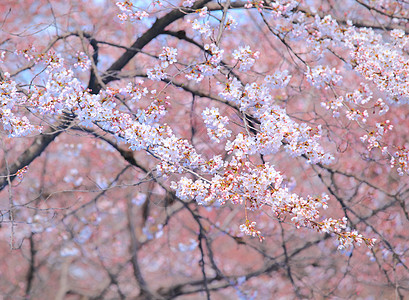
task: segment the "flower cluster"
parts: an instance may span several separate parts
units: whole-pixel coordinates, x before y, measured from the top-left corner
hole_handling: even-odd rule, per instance
[[[158,122],[162,117],[166,115],[166,109],[165,105],[168,104],[166,101],[156,97],[151,97],[152,100],[148,107],[144,109],[138,109],[136,114],[137,118],[140,123],[148,124],[150,125]],[[167,99],[169,98],[168,96]]]
[[[224,50],[219,48],[218,46],[213,43],[211,44],[206,44],[205,43],[204,48],[209,55],[210,53],[210,56],[207,62],[214,66],[216,68],[221,61],[223,57]]]
[[[330,218],[324,220],[320,222],[313,223],[313,228],[317,229],[318,232],[331,233],[337,235],[337,239],[339,244],[338,247],[339,250],[350,247],[355,243],[359,246],[363,241],[371,249],[374,245],[376,239],[365,238],[355,230],[351,231],[344,231],[347,227],[347,218],[345,217],[341,220],[337,220]]]
[[[23,93],[19,93],[16,82],[10,79],[9,74],[5,72],[4,77],[6,78],[2,81],[0,81],[0,118],[3,124],[3,128],[9,132],[9,137],[19,137],[24,136],[30,133],[35,130],[41,130],[41,127],[36,127],[32,125],[26,116],[17,116],[14,111],[16,110],[18,105],[21,105],[27,103],[27,98]]]
[[[203,80],[205,76],[212,76],[218,73],[220,68],[220,64],[224,51],[218,47],[213,43],[211,44],[205,44],[204,47],[207,55],[204,63],[194,65],[188,68],[188,72],[185,76],[188,80],[192,80],[198,83]]]
[[[372,238],[366,238],[364,237],[355,230],[351,232],[348,231],[346,232],[339,233],[337,238],[339,243],[338,249],[340,250],[352,246],[355,242],[358,246],[364,242],[368,248],[373,248],[374,245],[376,241],[376,239]]]
[[[247,219],[246,222],[244,224],[240,225],[240,231],[247,235],[249,235],[255,237],[257,236],[259,238],[260,242],[265,238],[262,236],[260,231],[255,229],[256,223],[254,221],[250,223],[249,219],[248,221]]]
[[[217,155],[212,158],[204,162],[200,167],[201,167],[201,171],[207,174],[211,174],[213,175],[217,173],[220,169],[224,167],[224,162],[221,156],[219,155]]]
[[[200,21],[197,19],[192,20],[194,21],[189,20],[189,21],[192,25],[192,29],[199,32],[202,35],[206,38],[209,38],[212,32],[209,21]]]
[[[198,204],[206,204],[211,203],[205,200],[207,192],[210,186],[210,184],[200,179],[195,181],[185,177],[182,177],[177,183],[173,181],[171,184],[171,188],[176,190],[176,194],[179,199],[186,200],[195,199]]]
[[[312,68],[308,67],[307,69],[306,76],[307,80],[315,87],[317,88],[321,88],[323,87],[328,88],[331,86],[335,86],[341,82],[342,78],[342,76],[338,74],[340,73],[334,68],[331,69],[327,66],[322,66],[320,65]]]
[[[198,167],[203,161],[191,145],[187,141],[176,138],[169,127],[165,125],[160,126],[157,122],[165,112],[164,106],[166,101],[159,99],[153,90],[153,102],[144,110],[138,110],[139,115],[136,121],[132,115],[116,110],[116,97],[121,94],[129,95],[135,102],[148,93],[147,89],[138,86],[128,85],[126,89],[117,90],[110,87],[96,95],[91,94],[82,87],[79,81],[74,76],[73,71],[64,67],[64,60],[50,53],[45,61],[49,64],[46,70],[48,77],[43,88],[36,88],[28,100],[18,94],[15,82],[5,80],[0,87],[2,92],[0,100],[4,103],[0,106],[3,110],[2,118],[5,128],[10,131],[12,136],[20,135],[33,129],[32,125],[24,122],[27,118],[8,118],[7,111],[13,109],[16,99],[22,103],[30,100],[32,111],[48,115],[61,115],[65,111],[71,111],[82,126],[91,126],[96,123],[103,129],[114,134],[121,140],[125,141],[132,150],[149,149],[151,154],[162,159],[164,163],[172,167],[171,172],[181,172],[184,167]]]
[[[402,104],[409,103],[408,88],[409,61],[402,54],[402,50],[395,46],[385,47],[385,44],[366,44],[357,47],[353,54],[353,59],[356,64],[355,69],[364,75],[365,78],[374,82],[381,91],[385,91],[387,95],[386,100],[391,103],[396,104]]]
[[[243,47],[239,47],[239,49],[238,50],[234,50],[232,54],[234,59],[238,60],[239,63],[240,61],[240,68],[239,66],[240,71],[246,71],[250,69],[258,58],[260,53],[258,51],[254,52],[250,49],[250,46],[246,45],[248,46]]]
[[[241,133],[236,136],[235,140],[226,142],[226,151],[235,151],[235,155],[241,156],[246,155],[251,155],[257,152],[261,153],[265,155],[275,153],[283,146],[289,152],[291,156],[295,157],[304,155],[308,157],[308,163],[319,163],[329,164],[334,159],[331,155],[325,152],[318,142],[321,135],[321,126],[315,130],[305,124],[299,124],[294,121],[286,114],[285,110],[276,105],[271,104],[272,98],[270,94],[270,86],[277,88],[273,78],[276,77],[279,85],[284,86],[289,80],[285,71],[283,72],[276,72],[275,76],[271,76],[265,84],[250,83],[243,87],[239,81],[235,78],[223,84],[218,84],[225,87],[219,94],[223,99],[233,102],[240,107],[241,111],[251,111],[253,116],[260,122],[260,130],[255,137],[249,136],[245,136]]]
[[[347,221],[348,221],[346,217],[344,217],[340,220],[329,218],[322,220],[324,221],[318,222],[313,224],[314,228],[316,226],[318,231],[320,232],[327,233],[341,233],[347,226]]]
[[[160,81],[166,78],[167,74],[166,76],[165,70],[160,66],[162,65],[157,65],[153,68],[147,69],[147,75],[149,79],[156,81]]]
[[[307,162],[313,164],[320,163],[329,164],[334,160],[333,156],[328,153],[325,153],[319,142],[322,133],[321,130],[321,125],[314,129],[304,123],[299,124],[290,119],[283,109],[276,106],[270,110],[265,112],[260,118],[261,122],[260,127],[262,131],[256,135],[256,141],[257,151],[264,154],[276,153],[282,145],[291,156],[296,157],[304,155],[308,158]]]
[[[360,120],[364,123],[366,123],[366,121],[369,115],[367,111],[368,110],[361,111],[357,109],[351,108],[346,112],[346,116],[349,120],[353,120],[355,121]]]
[[[316,14],[314,23],[310,25],[299,26],[299,36],[305,36],[307,42],[314,51],[319,54],[332,46],[342,46],[350,49],[351,56],[350,61],[350,65],[366,79],[374,83],[379,89],[387,94],[386,100],[390,103],[397,104],[404,104],[409,102],[408,91],[408,84],[409,64],[402,51],[406,46],[409,40],[401,30],[391,30],[392,43],[383,42],[381,34],[376,34],[371,28],[355,28],[350,21],[346,27],[342,27],[330,16],[326,16],[321,18]],[[336,83],[338,81],[333,71],[328,74],[321,74],[322,70],[315,74],[308,75],[312,71],[308,69],[307,76],[314,86],[322,87],[323,83],[330,84]],[[315,79],[322,76],[324,78],[315,83]]]
[[[389,106],[380,98],[379,97],[375,105],[374,104],[374,108],[378,107],[379,108],[379,112],[378,113],[380,116],[385,114],[385,113],[389,111]]]
[[[361,83],[359,88],[350,93],[346,93],[345,97],[341,96],[336,100],[337,106],[334,110],[333,106],[330,107],[333,109],[333,115],[339,115],[338,107],[339,108],[343,106],[346,111],[346,117],[350,120],[366,122],[369,115],[366,109],[362,111],[357,108],[350,107],[347,105],[341,105],[344,103],[350,103],[353,105],[361,107],[371,101],[373,94],[368,85],[364,83]],[[326,107],[328,108],[328,104]]]
[[[28,61],[31,61],[36,59],[37,57],[37,53],[36,49],[34,45],[30,45],[29,47],[22,49],[17,49],[15,52],[17,55],[22,56]]]
[[[237,26],[237,22],[233,17],[229,15],[226,22],[225,27],[227,30],[231,30],[236,28]]]
[[[213,107],[211,108],[207,108],[202,112],[202,116],[205,124],[207,128],[207,132],[210,138],[215,141],[218,142],[223,139],[230,136],[232,132],[226,128],[226,124],[227,125],[229,121],[227,117],[222,117],[219,112],[218,108]]]
[[[31,94],[28,96],[18,90],[17,85],[10,77],[8,73],[4,73],[4,80],[0,82],[0,114],[4,129],[9,131],[9,137],[18,137],[26,135],[35,130],[40,132],[42,127],[32,125],[26,116],[17,116],[15,112],[20,105],[28,105],[33,112],[38,112],[48,114],[61,114],[65,108],[69,110],[75,105],[76,100],[83,94],[84,89],[81,85],[78,79],[74,78],[73,71],[64,67],[64,61],[60,56],[56,55],[52,52],[37,54],[34,53],[33,46],[28,50],[16,51],[16,53],[25,57],[29,60],[33,60],[37,63],[42,62],[47,66],[45,71],[48,76],[44,90],[35,86]]]
[[[177,57],[177,50],[176,48],[168,47],[163,47],[163,51],[162,52],[159,56],[159,59],[162,61],[161,66],[163,68],[167,68],[169,65],[177,62],[176,55]]]
[[[326,219],[319,221],[320,215],[319,208],[326,209],[329,196],[324,194],[320,197],[308,196],[304,198],[294,193],[290,193],[287,188],[282,186],[283,182],[283,176],[267,163],[252,168],[250,163],[237,156],[233,156],[230,162],[224,162],[224,167],[219,169],[218,173],[209,180],[202,178],[195,181],[184,176],[177,182],[172,182],[171,187],[176,191],[176,195],[186,201],[194,198],[200,205],[208,205],[216,202],[223,204],[228,201],[234,204],[244,204],[245,210],[258,210],[265,206],[271,207],[272,212],[278,216],[290,215],[297,228],[302,226],[316,229],[320,232],[333,234],[337,235],[341,248],[350,246],[354,242],[359,243],[363,242],[372,247],[374,240],[366,239],[355,231],[351,232],[344,231],[346,227],[346,218],[340,220]],[[240,230],[247,235],[257,236],[262,239],[261,232],[255,229],[256,223],[248,221],[246,213],[246,222],[240,226]]]
[[[189,68],[189,72],[185,75],[186,79],[195,81],[197,83],[201,82],[204,78],[204,75],[202,74],[202,70],[207,71],[213,69],[209,66],[202,67],[205,65],[196,65]]]
[[[219,96],[228,101],[235,102],[239,102],[243,94],[242,89],[242,85],[238,79],[234,77],[233,79],[225,83],[218,82],[218,85],[223,86],[223,91],[219,92]]]
[[[391,159],[391,167],[393,167],[397,166],[397,171],[400,176],[402,176],[406,173],[408,176],[409,174],[409,149],[408,149],[404,146],[400,147],[399,146],[397,150],[394,154]]]
[[[372,98],[373,93],[370,89],[368,85],[364,83],[360,83],[360,88],[357,89],[352,92],[345,95],[345,100],[351,103],[361,105],[367,104]]]
[[[146,87],[143,87],[143,81],[141,80],[136,84],[128,83],[126,87],[119,90],[119,93],[130,98],[131,103],[132,102],[138,102],[142,97],[147,95],[149,91]]]
[[[367,142],[368,144],[367,148],[369,152],[370,151],[374,148],[381,148],[381,146],[380,142],[383,138],[384,134],[393,129],[393,125],[391,125],[389,120],[380,123],[376,123],[376,130],[372,130],[362,137],[361,136],[361,141],[363,142]],[[385,148],[384,150],[383,148],[382,152],[386,152]]]
[[[297,228],[304,227],[313,227],[316,223],[320,216],[319,208],[323,207],[325,209],[327,206],[327,202],[329,199],[328,195],[322,195],[322,197],[314,197],[308,196],[304,198],[294,193],[290,193],[287,188],[280,188],[272,195],[273,197],[271,204],[273,212],[279,216],[285,214],[289,214],[292,216],[291,221],[294,222]]]
[[[241,158],[248,155],[252,155],[256,153],[257,149],[254,137],[245,135],[245,134],[241,133],[237,134],[233,141],[228,140],[224,149],[230,153],[234,152],[234,156]]]
[[[76,61],[74,65],[74,67],[79,68],[83,71],[87,70],[89,69],[91,65],[91,61],[87,55],[83,52],[78,52],[76,56]]]
[[[203,18],[207,16],[209,13],[207,6],[204,7],[200,9],[196,10],[196,13],[198,13],[199,17]]]
[[[409,42],[409,38],[402,29],[393,29],[390,33],[390,37],[391,35],[393,45],[397,47],[402,49],[406,47],[407,46]]]
[[[339,117],[340,115],[339,109],[343,106],[344,97],[341,96],[333,100],[327,99],[328,100],[324,102],[321,102],[321,106],[328,110],[331,110],[333,115],[333,117]]]
[[[47,81],[45,85],[45,89],[36,89],[32,94],[29,101],[34,105],[33,110],[41,113],[50,114],[60,114],[65,110],[70,110],[77,105],[77,100],[84,95],[84,88],[78,79],[74,77],[73,71],[64,67],[64,60],[51,54],[48,60],[49,64],[46,70],[48,77]]]
[[[177,49],[170,47],[163,47],[163,49],[160,55],[159,56],[160,61],[161,59],[161,64],[155,65],[155,67],[147,70],[147,74],[149,79],[156,81],[160,81],[166,78],[167,75],[165,71],[169,66],[170,65],[176,62],[177,62],[176,55],[177,57]]]
[[[24,166],[23,168],[17,171],[16,176],[21,180],[23,180],[24,175],[28,170],[28,166]]]
[[[277,71],[272,75],[267,75],[264,80],[266,82],[267,86],[273,89],[279,89],[284,88],[287,86],[291,79],[291,75],[289,75],[287,70],[282,71],[284,72]]]
[[[149,17],[149,13],[147,11],[138,9],[134,10],[135,8],[131,1],[125,0],[127,1],[122,1],[116,2],[117,7],[122,11],[119,15],[118,13],[118,17],[122,22],[126,21],[130,21],[133,22],[137,20],[141,20],[147,17]]]
[[[245,8],[249,9],[255,7],[261,12],[262,8],[263,8],[265,3],[264,0],[247,0],[247,4],[245,4]]]

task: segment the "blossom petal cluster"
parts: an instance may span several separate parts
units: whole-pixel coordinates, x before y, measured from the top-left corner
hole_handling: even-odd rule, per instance
[[[119,15],[118,13],[118,17],[122,22],[127,21],[133,22],[139,20],[149,17],[149,13],[147,11],[135,8],[131,1],[127,0],[125,1],[120,1],[116,2],[117,7],[122,11]]]
[[[248,45],[244,47],[239,47],[239,49],[235,50],[234,50],[232,54],[234,59],[238,60],[239,64],[240,63],[239,67],[240,71],[246,71],[250,69],[258,58],[260,54],[258,51],[253,52]]]
[[[207,132],[210,138],[218,143],[222,139],[224,139],[230,136],[232,132],[225,127],[228,123],[228,118],[220,115],[218,108],[212,107],[211,109],[207,108],[202,112],[202,116],[205,124],[207,128]]]
[[[18,105],[21,105],[27,102],[27,97],[23,94],[18,91],[17,85],[14,81],[9,78],[9,74],[5,73],[5,78],[0,84],[0,118],[3,124],[3,128],[9,132],[9,137],[19,137],[24,136],[30,133],[39,128],[32,125],[26,116],[18,116],[15,112]]]

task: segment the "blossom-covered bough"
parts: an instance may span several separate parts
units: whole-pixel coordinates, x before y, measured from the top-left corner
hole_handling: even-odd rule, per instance
[[[11,28],[1,29],[11,37],[1,43],[0,117],[3,127],[2,143],[3,161],[0,185],[4,200],[1,204],[2,238],[14,251],[29,259],[24,288],[7,289],[6,296],[44,297],[46,292],[34,286],[44,284],[39,273],[43,264],[49,277],[61,266],[60,281],[52,290],[61,300],[68,293],[97,298],[112,297],[150,299],[168,299],[191,294],[207,298],[224,297],[233,289],[239,299],[264,298],[272,294],[282,297],[293,295],[300,298],[366,296],[374,292],[370,285],[357,283],[354,278],[361,276],[401,298],[409,292],[405,225],[409,220],[406,204],[409,169],[408,118],[409,80],[408,39],[405,30],[407,4],[402,1],[346,1],[342,6],[324,2],[286,0],[268,1],[154,1],[106,2],[111,27],[95,16],[81,21],[75,30],[62,21],[80,19],[80,15],[57,16],[50,10],[55,30],[52,34],[46,29],[30,33],[28,44]],[[85,288],[75,280],[89,278],[100,283],[93,288]],[[265,274],[278,273],[271,286]],[[167,268],[164,280],[155,270]],[[86,23],[99,25],[89,31]],[[127,273],[133,274],[133,280],[123,278]],[[130,32],[138,37],[133,42],[129,37]],[[93,14],[93,10],[83,8],[84,13]],[[354,247],[363,243],[368,249]],[[337,272],[326,275],[331,268]],[[8,269],[3,261],[0,268]]]

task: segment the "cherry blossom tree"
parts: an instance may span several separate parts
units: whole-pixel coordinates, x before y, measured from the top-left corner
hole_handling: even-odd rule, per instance
[[[2,1],[0,48],[0,111],[1,127],[0,222],[0,292],[5,299],[352,299],[404,299],[409,293],[408,251],[409,143],[409,38],[408,34],[409,4],[403,0],[264,0],[246,1],[222,0],[46,1]]]

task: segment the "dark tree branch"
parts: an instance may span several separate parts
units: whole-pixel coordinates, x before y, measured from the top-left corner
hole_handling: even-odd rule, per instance
[[[35,261],[35,257],[37,250],[35,249],[34,238],[34,233],[31,233],[30,238],[29,236],[30,250],[29,265],[29,269],[27,275],[27,282],[25,294],[26,294],[26,298],[29,299],[30,297],[31,290],[33,285],[34,275],[36,271]]]

